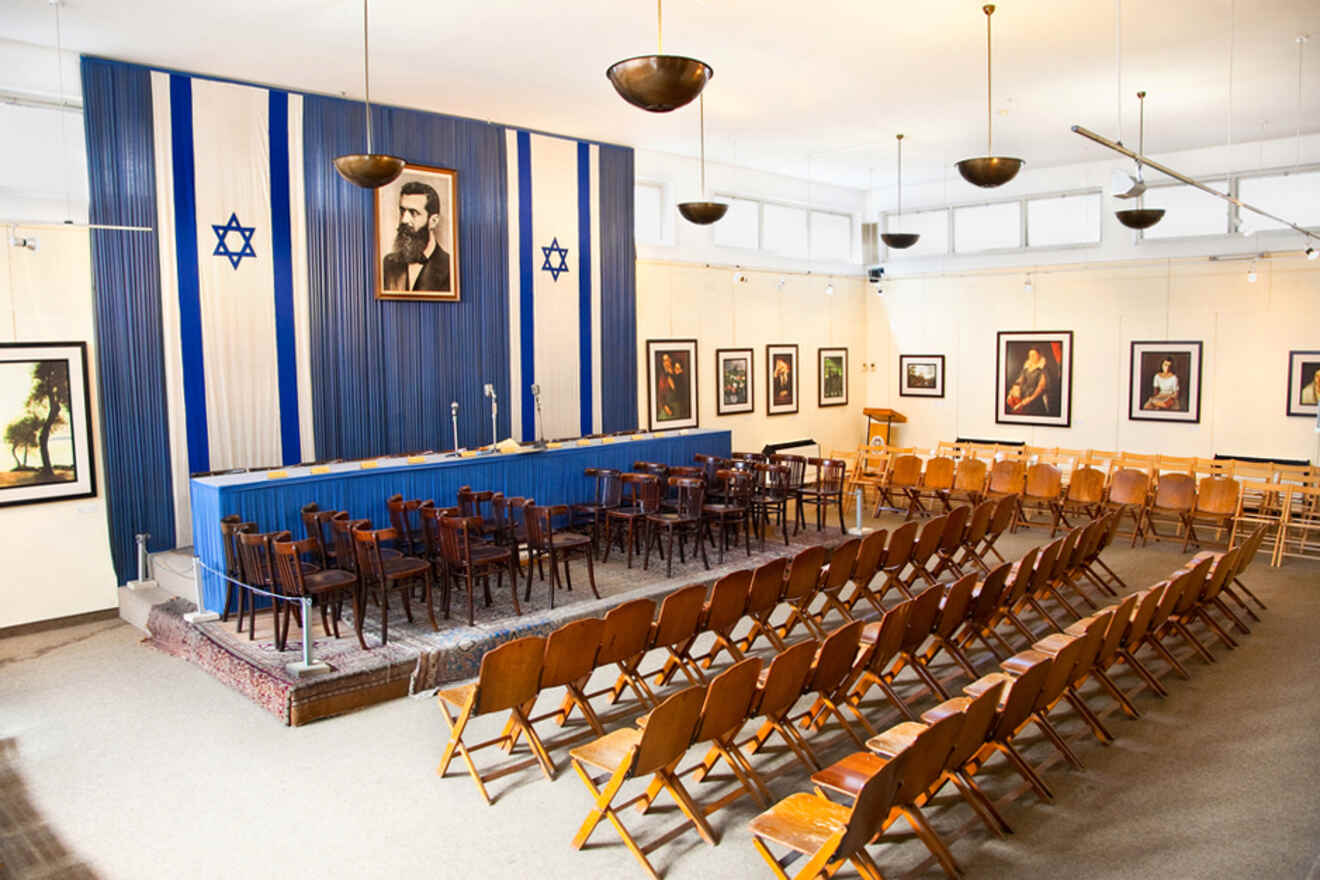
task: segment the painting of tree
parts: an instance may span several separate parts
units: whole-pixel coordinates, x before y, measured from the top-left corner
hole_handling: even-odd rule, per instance
[[[72,481],[77,479],[74,449],[70,432],[70,381],[68,361],[63,359],[43,360],[8,362],[0,366],[0,398],[5,402],[4,442],[8,447],[14,466],[6,473],[0,474],[0,488]]]

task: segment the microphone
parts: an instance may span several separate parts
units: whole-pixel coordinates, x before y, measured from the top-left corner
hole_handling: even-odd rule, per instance
[[[538,384],[532,384],[530,387],[530,392],[534,397],[539,398],[541,394],[541,386]]]

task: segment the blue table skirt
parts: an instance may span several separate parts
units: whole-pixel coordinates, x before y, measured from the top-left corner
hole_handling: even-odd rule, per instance
[[[370,519],[376,528],[389,527],[386,499],[397,492],[407,498],[433,499],[439,507],[454,505],[459,486],[532,498],[542,504],[569,504],[590,500],[595,483],[582,472],[589,467],[605,467],[628,471],[639,459],[675,465],[692,463],[695,452],[729,457],[732,448],[730,431],[694,431],[590,446],[571,445],[537,452],[439,460],[411,466],[401,459],[382,459],[379,467],[363,470],[357,462],[333,465],[330,474],[311,475],[306,468],[288,468],[286,478],[271,479],[263,472],[192,479],[191,498],[195,552],[205,564],[219,572],[225,569],[218,520],[234,512],[264,531],[287,530],[302,538],[301,507],[313,501],[323,509],[348,510],[353,516]],[[219,612],[224,602],[225,586],[221,579],[204,574],[201,594],[207,609]]]

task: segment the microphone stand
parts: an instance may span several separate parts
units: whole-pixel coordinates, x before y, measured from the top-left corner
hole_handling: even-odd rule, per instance
[[[544,449],[548,446],[543,436],[543,423],[541,401],[541,393],[538,385],[534,393],[534,398],[536,409],[537,433],[537,439],[533,448]]]
[[[497,397],[493,385],[486,385],[487,395],[491,401],[492,442],[492,450],[494,450],[498,441],[497,434]]]
[[[458,415],[459,405],[455,400],[450,406],[451,412],[451,421],[453,433],[453,447],[456,452],[459,450],[458,427]]]

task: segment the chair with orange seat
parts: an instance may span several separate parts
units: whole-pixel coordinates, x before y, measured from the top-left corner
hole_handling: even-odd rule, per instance
[[[1060,526],[1072,527],[1066,516],[1070,513],[1080,514],[1089,518],[1094,518],[1100,515],[1103,509],[1105,494],[1106,476],[1104,472],[1093,467],[1085,466],[1076,469],[1072,472],[1066,492],[1053,506],[1053,519],[1050,533],[1052,538]]]
[[[888,471],[878,488],[879,496],[872,516],[879,516],[881,510],[886,507],[896,510],[907,510],[906,518],[911,518],[915,508],[913,497],[920,485],[922,473],[922,461],[917,455],[906,454],[893,457]]]
[[[1170,534],[1161,534],[1156,527],[1157,523],[1168,525],[1179,531],[1186,529],[1186,516],[1194,510],[1196,503],[1196,480],[1188,474],[1171,471],[1160,476],[1151,500],[1145,511],[1145,533],[1143,539],[1153,538],[1157,541],[1175,537]]]
[[[953,486],[947,494],[950,502],[961,499],[974,505],[982,503],[985,499],[985,491],[988,472],[988,466],[985,461],[971,457],[963,457],[956,464]]]
[[[956,463],[952,458],[937,456],[926,461],[919,485],[910,498],[917,511],[923,514],[935,512],[934,507],[938,504],[945,513],[951,509],[949,494],[954,489]],[[931,510],[926,509],[926,503],[931,505]]]
[[[1027,468],[1024,489],[1018,505],[1018,516],[1012,529],[1024,526],[1029,527],[1039,523],[1030,518],[1031,511],[1043,511],[1052,518],[1055,513],[1055,506],[1062,496],[1062,475],[1058,468],[1051,464],[1038,462]]]
[[[1210,523],[1220,532],[1231,531],[1238,504],[1241,487],[1237,480],[1227,476],[1212,475],[1202,478],[1197,487],[1195,507],[1181,516],[1186,531],[1183,549],[1185,553],[1189,544],[1194,542],[1200,545],[1195,526],[1199,523]]]
[[[1134,468],[1120,468],[1111,474],[1108,493],[1105,503],[1105,509],[1116,514],[1120,520],[1130,517],[1134,522],[1131,543],[1134,547],[1138,538],[1143,538],[1145,531],[1146,513],[1149,502],[1150,476],[1145,472]]]

